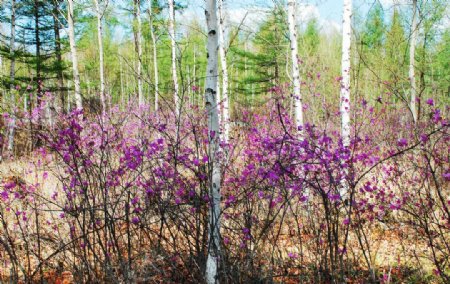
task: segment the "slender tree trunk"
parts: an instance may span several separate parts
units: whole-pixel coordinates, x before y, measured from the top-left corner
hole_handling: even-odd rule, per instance
[[[74,13],[73,0],[67,0],[68,4],[68,30],[70,46],[72,63],[73,79],[74,85],[74,89],[75,103],[78,110],[83,108],[82,104],[82,100],[80,84],[80,80],[78,67],[77,52],[75,38],[74,26],[73,17]],[[70,100],[67,101],[70,102]]]
[[[148,0],[149,9],[148,10],[150,29],[150,34],[152,42],[153,56],[154,79],[154,89],[155,95],[154,93],[155,103],[155,111],[158,111],[159,105],[159,81],[158,70],[157,51],[156,38],[154,33],[153,20],[152,0]]]
[[[178,82],[176,64],[176,42],[175,38],[174,21],[175,14],[174,13],[174,1],[172,0],[168,0],[169,8],[169,36],[171,40],[172,72],[173,81],[174,87],[174,99],[176,111],[176,115],[178,116],[179,115],[181,110],[180,107],[179,89]]]
[[[16,4],[15,0],[11,0],[11,25],[10,48],[10,56],[11,60],[10,67],[10,95],[11,111],[12,117],[9,125],[8,138],[8,144],[7,151],[9,155],[13,156],[14,141],[15,129],[16,117],[15,110],[16,106],[15,101],[14,82],[15,78],[15,32],[16,27],[15,18],[15,14]]]
[[[41,67],[41,46],[40,35],[39,16],[40,18],[39,11],[39,1],[35,0],[34,4],[34,8],[35,30],[35,37],[36,59],[36,73],[37,91],[37,95],[38,99],[37,102],[39,106],[40,102],[42,95],[42,88]]]
[[[141,17],[140,0],[134,0],[134,7],[135,11],[134,14],[136,22],[135,41],[136,50],[138,59],[137,63],[138,83],[138,96],[139,104],[140,106],[144,104],[143,88],[142,73],[142,28]]]
[[[341,134],[344,148],[350,146],[350,76],[351,60],[350,56],[351,42],[351,28],[352,6],[352,0],[344,0],[343,23],[342,52],[342,57],[341,70],[342,78],[340,96],[340,104],[341,126]],[[346,198],[348,190],[348,185],[347,181],[343,179],[341,182],[342,184],[340,192],[341,197]]]
[[[198,88],[198,84],[196,76],[196,46],[194,42],[193,53],[193,85],[197,86],[196,87],[196,89]],[[197,91],[195,91],[193,92],[194,100],[195,102],[195,96],[197,95]],[[197,97],[197,103],[196,101],[197,107],[199,104],[199,100]]]
[[[36,54],[35,52],[36,58],[36,71],[37,93],[37,99],[36,101],[37,107],[41,107],[42,102],[43,89],[42,91],[43,84],[42,77],[41,54],[41,50],[40,27],[40,16],[39,12],[40,4],[39,0],[34,0],[34,9],[35,31],[35,42]],[[39,147],[42,141],[38,135],[36,140],[36,144],[32,146],[32,150],[35,146]],[[41,131],[42,129],[42,122],[38,117],[38,130]],[[32,124],[30,128],[31,130],[31,141],[34,141]],[[46,103],[45,107],[48,108],[48,104]],[[39,252],[39,258],[41,257]],[[31,106],[30,109],[31,111]]]
[[[350,142],[350,59],[351,37],[351,24],[352,8],[352,4],[351,0],[344,0],[343,30],[342,47],[342,63],[341,70],[342,78],[340,96],[340,103],[341,125],[341,132],[344,146],[349,146]]]
[[[123,77],[122,60],[120,54],[119,55],[119,68],[120,76],[120,103],[123,108],[124,105],[124,90]]]
[[[223,119],[222,123],[224,127],[224,140],[229,141],[230,126],[229,121],[230,120],[229,115],[229,107],[228,84],[229,78],[228,80],[228,75],[226,55],[225,42],[224,37],[225,33],[225,29],[223,13],[223,0],[218,0],[219,6],[218,5],[219,18],[219,49],[221,61],[222,73],[222,90],[223,102],[222,106],[223,114]]]
[[[252,112],[254,110],[255,98],[255,93],[254,84],[251,84],[251,108]]]
[[[0,77],[3,77],[3,56],[0,55]],[[2,104],[3,109],[5,106],[4,107],[5,100],[5,92],[3,88],[0,92]],[[0,21],[0,36],[3,36],[3,32],[4,30],[3,26],[3,22]],[[3,6],[3,2],[0,0],[0,8],[2,4]],[[0,158],[1,160],[1,156],[0,154]]]
[[[208,253],[206,267],[206,273],[205,277],[208,284],[218,283],[218,274],[220,255],[220,201],[221,197],[220,192],[221,179],[220,172],[220,164],[218,155],[219,145],[219,117],[216,105],[218,66],[218,36],[216,0],[207,0],[205,14],[206,18],[208,35],[207,52],[206,92],[205,93],[206,109],[208,113],[209,153],[212,165],[212,174],[210,182],[209,195],[210,205],[208,233]]]
[[[189,100],[189,105],[191,106],[193,105],[192,92],[192,84],[190,72],[190,67],[188,64],[186,67],[187,79],[188,87],[187,91]]]
[[[34,0],[34,9],[35,31],[35,37],[36,59],[36,80],[38,85],[37,88],[37,106],[40,107],[42,98],[42,89],[41,66],[41,54],[40,27],[39,22],[40,18],[39,11],[39,0]],[[38,262],[42,263],[41,246],[39,227],[38,210],[35,203],[35,216],[37,236],[37,254]],[[39,269],[40,283],[43,283],[43,268],[42,264]],[[39,138],[38,138],[35,145],[39,146],[41,142]],[[42,125],[40,121],[38,123],[39,130],[41,130]]]
[[[417,18],[416,14],[417,8],[417,0],[412,0],[413,10],[411,30],[410,44],[409,57],[409,76],[411,87],[410,107],[412,114],[414,123],[416,123],[418,118],[418,113],[416,105],[416,89],[415,66],[415,48],[417,36]]]
[[[295,123],[298,130],[303,126],[303,114],[302,99],[300,89],[300,78],[298,58],[297,36],[296,25],[296,0],[288,0],[288,14],[289,32],[291,53],[292,67],[293,93],[293,103],[295,119]]]
[[[53,17],[54,23],[55,45],[55,53],[58,64],[57,77],[58,85],[58,89],[60,100],[61,109],[64,113],[65,100],[64,81],[62,66],[64,66],[63,65],[61,49],[60,28],[60,26],[58,16],[58,1],[54,1]]]
[[[95,8],[96,8],[97,24],[98,47],[99,56],[100,86],[100,96],[102,107],[102,112],[104,115],[106,111],[105,90],[104,66],[104,64],[103,42],[102,37],[103,32],[102,17],[103,17],[98,0],[94,0]]]
[[[222,106],[223,101],[221,97],[221,90],[219,77],[218,76],[217,84],[216,93],[217,91],[216,97],[217,105],[218,117],[219,121],[220,137],[221,141],[223,138],[223,119],[222,115],[224,114],[222,112],[223,108],[223,104]]]

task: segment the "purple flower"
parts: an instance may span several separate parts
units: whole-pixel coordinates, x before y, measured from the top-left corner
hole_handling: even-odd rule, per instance
[[[446,181],[450,181],[450,172],[447,172],[443,174],[443,176]]]
[[[7,190],[13,189],[16,185],[17,184],[13,182],[9,182],[5,184],[4,183],[4,188]]]
[[[407,146],[408,142],[407,139],[403,138],[399,139],[397,142],[397,144],[399,147],[403,147]]]
[[[193,160],[193,163],[195,166],[199,166],[200,164],[199,160],[196,158]]]
[[[7,191],[3,191],[0,193],[0,197],[5,201],[9,198],[9,195]]]
[[[440,109],[436,109],[434,112],[433,116],[433,120],[436,124],[437,123],[442,120]]]
[[[428,140],[428,136],[425,134],[421,134],[420,137],[420,139],[422,143],[426,143]]]
[[[289,258],[293,259],[297,259],[298,257],[299,256],[295,253],[291,252],[288,253]]]
[[[140,221],[139,217],[135,216],[134,216],[131,221],[134,225],[137,225]]]
[[[131,200],[131,204],[134,205],[136,205],[139,201],[139,197],[135,196],[137,197],[135,197]]]
[[[431,106],[435,105],[434,104],[434,100],[431,98],[430,98],[426,100],[426,103]]]

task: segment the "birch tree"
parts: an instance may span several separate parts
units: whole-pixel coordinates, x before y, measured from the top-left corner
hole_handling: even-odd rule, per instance
[[[350,62],[351,34],[352,1],[353,0],[344,0],[343,22],[342,39],[342,52],[341,73],[342,79],[340,93],[340,104],[341,126],[341,133],[343,145],[344,147],[348,147],[350,144],[350,67],[351,69]],[[348,186],[345,180],[343,178],[342,185],[340,194],[342,197],[347,196]]]
[[[55,53],[58,64],[61,65],[63,61],[62,56],[61,40],[60,31],[60,24],[58,16],[59,14],[58,5],[61,4],[57,1],[53,1],[53,25],[55,45]],[[59,96],[61,108],[64,112],[65,98],[65,92],[63,91],[64,87],[64,80],[63,69],[58,65],[57,76],[58,88],[59,92]]]
[[[3,77],[3,57],[4,56],[0,55],[0,77]],[[0,21],[0,36],[3,36],[4,27],[3,26],[3,22]],[[2,97],[2,101],[4,102],[5,96],[4,98],[5,94],[3,90],[0,93]],[[0,0],[0,9],[3,8],[3,4],[4,4],[2,0]],[[1,156],[0,154],[0,158],[1,160]]]
[[[296,7],[296,0],[288,0],[288,17],[289,33],[291,54],[292,68],[293,91],[294,103],[294,108],[295,122],[297,129],[301,128],[303,124],[303,113],[302,100],[300,86],[300,78],[298,58],[297,36],[296,25],[296,19],[295,15]]]
[[[417,18],[416,14],[417,8],[417,0],[412,0],[413,12],[412,17],[411,34],[410,38],[409,59],[409,78],[411,86],[410,87],[410,109],[412,113],[414,123],[417,122],[418,116],[418,111],[416,105],[416,86],[415,69],[414,64],[415,66],[415,48],[417,36]]]
[[[15,0],[11,0],[11,23],[10,44],[10,48],[9,52],[11,60],[10,65],[10,93],[11,113],[12,117],[9,125],[8,138],[8,145],[7,150],[10,155],[12,155],[14,144],[14,137],[16,117],[15,112],[15,106],[16,108],[15,99],[14,89],[15,71],[15,39],[16,19],[15,12],[16,8],[16,4]]]
[[[169,8],[169,36],[171,40],[171,52],[172,66],[171,64],[172,71],[172,75],[174,87],[174,100],[176,111],[176,112],[177,117],[180,113],[179,89],[178,82],[176,64],[176,43],[175,36],[174,19],[175,15],[174,10],[174,1],[172,0],[168,0]]]
[[[74,23],[73,19],[74,11],[73,0],[67,0],[68,4],[68,15],[67,19],[68,23],[68,31],[70,46],[71,55],[74,86],[75,98],[76,107],[79,109],[82,109],[82,99],[80,85],[80,80],[78,66],[77,52],[75,40]]]
[[[219,145],[219,118],[216,97],[217,93],[218,69],[218,28],[216,0],[207,0],[205,14],[206,18],[208,35],[207,46],[207,69],[205,83],[205,95],[206,109],[208,116],[209,155],[211,158],[211,165],[212,173],[209,185],[210,208],[209,213],[208,238],[208,253],[206,265],[205,277],[208,284],[218,283],[218,274],[220,250],[220,198],[220,184],[221,180],[220,171],[220,164],[218,155]]]
[[[105,93],[105,88],[104,67],[104,63],[103,42],[102,36],[103,32],[103,27],[102,23],[103,13],[100,9],[99,0],[94,0],[95,7],[96,11],[97,23],[98,48],[99,55],[99,59],[100,85],[100,96],[102,107],[102,111],[104,114],[106,110]]]
[[[140,0],[134,0],[134,15],[136,22],[135,24],[137,25],[135,31],[135,43],[137,55],[137,65],[138,85],[138,101],[140,106],[144,104],[143,90],[142,71],[142,26],[141,19]]]
[[[224,127],[224,140],[227,141],[229,140],[230,125],[229,108],[230,103],[228,96],[228,75],[226,55],[225,42],[224,38],[225,32],[224,18],[223,7],[223,0],[218,0],[218,8],[219,18],[218,16],[219,24],[219,50],[221,62],[222,74],[222,102],[218,102],[222,104],[222,111],[223,119],[222,123]]]
[[[158,103],[159,95],[159,80],[158,71],[157,50],[156,39],[155,37],[153,23],[153,13],[152,0],[148,0],[149,9],[148,7],[149,22],[150,34],[152,42],[153,56],[154,79],[154,89],[155,95],[154,93],[155,103],[155,111],[158,111],[158,107],[159,101]]]

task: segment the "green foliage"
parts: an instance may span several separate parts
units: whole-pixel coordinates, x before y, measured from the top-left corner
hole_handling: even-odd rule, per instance
[[[234,66],[239,70],[240,74],[239,78],[233,78],[238,85],[238,92],[245,96],[240,102],[249,104],[249,96],[253,94],[265,94],[274,86],[278,86],[287,79],[284,75],[286,62],[286,52],[288,51],[289,43],[287,35],[288,28],[285,19],[285,14],[277,7],[271,11],[266,20],[260,25],[258,30],[255,34],[251,43],[252,49],[248,50],[243,46],[236,46],[231,48],[232,54],[236,57]]]
[[[65,88],[58,87],[57,78],[68,70],[67,65],[58,54],[62,55],[67,49],[67,42],[63,36],[64,34],[61,30],[65,28],[67,24],[63,16],[57,11],[66,9],[65,2],[57,0],[48,1],[16,0],[15,10],[16,18],[16,28],[15,45],[16,49],[13,55],[16,63],[15,74],[15,82],[9,82],[9,72],[3,74],[2,82],[4,88],[8,88],[11,83],[15,85],[30,86],[35,90],[40,89],[38,81],[43,81],[42,91],[58,92]],[[11,4],[8,0],[8,5],[2,6],[1,19],[11,25]],[[3,46],[0,50],[1,56],[6,58],[11,59],[9,46]],[[4,35],[3,40],[9,43],[10,35]],[[56,40],[56,32],[58,32],[60,37],[59,41]]]
[[[301,54],[305,56],[310,56],[316,53],[317,53],[318,48],[320,43],[320,32],[317,19],[313,18],[308,21],[306,28],[304,32],[301,36],[300,53]]]
[[[398,6],[384,10],[379,1],[375,1],[367,13],[354,12],[352,58],[352,88],[355,102],[364,99],[375,101],[380,96],[393,96],[382,100],[400,104],[408,95],[409,36],[411,23],[411,6]],[[248,107],[264,102],[272,96],[271,89],[275,86],[286,87],[289,91],[291,64],[285,6],[276,6],[265,17],[253,33],[237,25],[227,29],[225,38],[231,42],[227,53],[230,100],[233,105]],[[20,23],[17,28],[16,73],[16,83],[24,85],[32,84],[36,90],[36,71],[38,62],[46,90],[58,91],[57,76],[63,71],[64,85],[67,89],[71,78],[67,33],[61,32],[62,60],[57,60],[52,16],[53,2],[58,4],[60,29],[67,25],[63,16],[67,11],[65,1],[39,1],[41,53],[37,58],[35,51],[33,0],[17,0]],[[312,18],[299,32],[298,42],[303,101],[308,107],[304,114],[311,121],[323,114],[323,104],[338,105],[339,86],[334,79],[340,75],[341,34],[326,27],[322,30],[318,19]],[[442,0],[418,1],[419,32],[417,42],[415,63],[420,98],[432,97],[443,105],[449,101],[450,67],[450,36],[449,30],[442,25],[445,14],[446,1]],[[132,98],[137,93],[136,56],[133,29],[136,24],[133,18],[133,0],[116,2],[110,1],[102,18],[104,26],[103,37],[107,94],[111,95],[114,103]],[[162,100],[172,98],[171,54],[169,37],[167,31],[167,2],[160,0],[152,0],[152,13],[148,13],[148,0],[140,0],[142,26],[144,94],[148,102],[152,101],[154,93],[153,47],[150,29],[151,19],[156,42],[160,96]],[[204,18],[181,22],[176,21],[177,63],[180,92],[192,102],[202,104],[206,61]],[[99,86],[99,64],[96,14],[91,0],[75,1],[75,32],[83,97],[97,97]],[[8,33],[3,33],[0,48],[0,54],[4,60],[2,76],[3,88],[9,88],[9,37]],[[0,12],[0,20],[7,26],[9,19],[9,1],[5,1]],[[176,1],[177,19],[180,12],[187,7],[182,5],[185,1]]]
[[[381,47],[383,43],[384,34],[385,30],[384,17],[384,11],[382,6],[380,2],[376,1],[369,11],[364,29],[362,36],[362,44],[366,46],[370,49],[376,49]]]
[[[386,66],[388,73],[388,80],[394,85],[398,85],[399,81],[406,76],[407,72],[407,60],[408,56],[407,52],[408,42],[404,29],[401,23],[401,15],[396,8],[393,13],[389,29],[386,36],[385,53],[385,60]]]

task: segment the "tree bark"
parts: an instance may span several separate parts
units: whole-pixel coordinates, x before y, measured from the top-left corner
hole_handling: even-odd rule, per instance
[[[295,10],[296,10],[296,0],[288,0],[288,19],[289,29],[290,45],[291,53],[292,69],[293,91],[293,102],[295,121],[295,125],[299,131],[303,125],[303,110],[301,93],[300,86],[300,75],[299,70],[298,55],[297,38]]]
[[[70,46],[72,63],[73,76],[75,97],[75,101],[77,109],[83,109],[82,103],[82,99],[80,85],[80,80],[78,67],[77,52],[75,38],[74,26],[73,17],[74,13],[73,0],[67,0],[68,4],[68,30]]]
[[[341,73],[342,78],[340,94],[340,104],[341,126],[341,130],[342,142],[344,147],[349,147],[350,143],[350,73],[351,63],[350,59],[351,39],[351,28],[352,6],[352,0],[344,0],[342,45],[342,54]],[[341,183],[340,194],[342,198],[346,198],[348,190],[348,184],[346,180],[342,178]],[[345,168],[344,170],[344,175],[347,173]]]
[[[153,25],[153,17],[152,4],[152,0],[148,0],[149,6],[148,13],[149,17],[150,31],[150,35],[152,40],[153,56],[154,79],[154,85],[155,111],[158,111],[159,105],[159,80],[158,71],[157,50],[156,39],[155,37]]]
[[[40,107],[42,103],[43,89],[42,91],[43,83],[42,79],[41,52],[40,25],[40,18],[39,9],[40,5],[39,0],[34,0],[34,17],[35,31],[36,65],[36,71],[37,93],[37,102],[36,100],[37,107]],[[39,147],[41,146],[41,139],[38,135],[32,149],[34,149],[34,146]],[[42,132],[42,123],[39,117],[37,122],[38,130]],[[34,141],[32,125],[30,125],[31,135],[31,141]],[[49,114],[48,109],[48,104],[46,101],[45,106],[47,115]],[[39,258],[40,260],[40,250],[38,250]],[[49,116],[47,116],[47,120],[51,120]]]
[[[225,29],[223,13],[223,0],[218,0],[219,6],[218,5],[219,18],[219,49],[221,61],[222,73],[222,102],[220,102],[222,106],[222,111],[223,119],[222,123],[224,127],[224,133],[223,137],[226,142],[229,141],[230,126],[229,103],[230,105],[228,94],[228,81],[229,83],[227,65],[225,44],[224,37],[225,33]]]
[[[15,110],[16,107],[15,102],[14,83],[15,77],[15,31],[16,25],[15,20],[15,14],[16,2],[15,0],[11,0],[11,24],[10,47],[10,52],[9,50],[11,60],[10,67],[10,92],[11,113],[12,117],[9,125],[8,138],[8,144],[7,151],[9,155],[13,155],[14,142],[15,128],[16,117]]]
[[[177,74],[176,61],[176,42],[175,38],[174,19],[175,16],[174,11],[174,1],[172,0],[168,0],[169,8],[169,36],[171,40],[171,44],[172,68],[172,73],[174,88],[174,100],[176,111],[176,115],[179,116],[181,110],[180,109],[180,105],[179,90]]]
[[[138,59],[137,64],[138,86],[138,98],[139,106],[143,105],[144,103],[143,89],[142,72],[142,26],[141,19],[140,0],[134,0],[134,10],[135,8],[134,16],[136,21],[135,40],[136,51]]]
[[[104,66],[104,64],[103,42],[102,37],[103,32],[102,17],[103,17],[98,0],[94,0],[95,8],[96,8],[97,24],[98,48],[99,55],[99,59],[100,85],[100,96],[102,107],[102,112],[104,115],[106,111],[105,90]]]
[[[37,92],[37,97],[38,99],[37,102],[39,106],[40,102],[42,95],[42,88],[41,67],[41,47],[40,34],[39,17],[40,19],[39,10],[39,2],[40,1],[36,0],[34,2],[34,9],[35,31],[35,37],[36,59],[36,70]]]
[[[351,0],[344,0],[343,30],[342,47],[342,61],[341,70],[342,78],[340,96],[340,103],[341,125],[341,132],[344,146],[349,146],[350,142],[350,66],[351,31],[351,27],[352,5]]]
[[[206,18],[208,35],[207,48],[207,55],[206,90],[205,94],[206,108],[208,116],[209,152],[212,165],[212,173],[209,187],[210,212],[209,210],[208,251],[205,276],[207,284],[218,283],[218,274],[220,255],[220,185],[221,181],[220,170],[220,163],[218,155],[219,147],[219,120],[216,97],[217,93],[218,59],[218,40],[217,13],[216,0],[207,0],[205,14]]]
[[[418,113],[416,105],[416,86],[415,69],[414,64],[415,66],[415,48],[417,36],[417,24],[416,22],[417,0],[412,0],[413,10],[411,30],[410,44],[409,57],[409,77],[411,86],[410,87],[410,107],[412,114],[414,123],[416,123],[418,118]]]
[[[54,26],[55,42],[55,53],[58,64],[57,76],[58,86],[58,90],[60,99],[60,103],[62,112],[64,112],[65,100],[64,81],[63,72],[62,68],[63,64],[61,49],[60,26],[58,16],[58,1],[54,1],[53,4],[54,4],[53,13]]]

